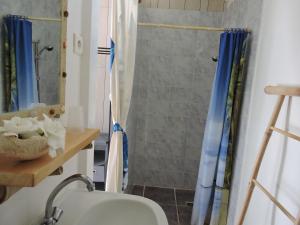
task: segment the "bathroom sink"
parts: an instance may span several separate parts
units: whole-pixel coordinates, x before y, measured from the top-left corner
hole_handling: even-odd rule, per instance
[[[168,225],[166,216],[161,207],[156,203],[148,199],[141,197],[132,195],[111,193],[98,191],[91,192],[81,191],[70,191],[64,194],[64,197],[60,206],[64,211],[63,215],[57,224],[60,225]]]

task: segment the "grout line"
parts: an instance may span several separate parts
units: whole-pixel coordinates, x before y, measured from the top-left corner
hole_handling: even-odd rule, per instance
[[[177,201],[176,194],[176,190],[174,187],[173,191],[174,189],[174,193],[175,205],[176,209],[177,219],[178,225],[180,225],[179,215]]]
[[[174,189],[174,188],[179,190],[186,191],[195,191],[195,189],[184,188],[176,187],[172,187],[158,186],[154,186],[150,185],[152,186],[146,185],[149,187],[157,188],[166,189]],[[136,185],[140,186],[144,186],[145,185],[135,184]]]
[[[143,188],[142,197],[144,197],[145,193],[146,186],[144,184]]]

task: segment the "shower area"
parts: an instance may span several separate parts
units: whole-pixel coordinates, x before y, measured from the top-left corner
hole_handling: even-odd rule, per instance
[[[53,105],[59,103],[59,85],[60,63],[60,52],[61,24],[57,22],[41,21],[33,21],[33,48],[35,65],[35,69],[37,81],[38,92],[39,102],[44,103],[48,105]],[[43,13],[43,9],[47,8],[45,16],[52,18],[60,18],[60,13],[58,9],[60,8],[60,1],[57,0],[49,2],[49,0],[45,1],[39,1],[40,10],[37,12]]]
[[[135,72],[133,87],[133,91],[127,125],[127,131],[129,138],[129,185],[131,193],[144,196],[158,202],[166,212],[170,225],[190,225],[190,219],[192,211],[192,205],[200,161],[201,147],[210,99],[211,91],[217,63],[219,44],[219,32],[177,29],[155,28],[138,26]],[[222,12],[206,12],[183,10],[139,8],[139,22],[162,24],[172,24],[183,25],[217,27],[222,25]]]

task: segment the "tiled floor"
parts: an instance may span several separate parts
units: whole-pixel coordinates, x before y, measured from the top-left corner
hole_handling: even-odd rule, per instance
[[[192,205],[188,203],[193,202],[194,195],[194,191],[189,190],[173,189],[153,187],[143,186],[136,186],[138,185],[132,187],[130,193],[136,195],[143,196],[152,200],[158,203],[163,209],[168,219],[169,225],[191,225]]]

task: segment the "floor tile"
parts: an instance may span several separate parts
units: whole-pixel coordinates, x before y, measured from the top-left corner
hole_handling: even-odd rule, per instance
[[[145,190],[144,197],[148,198],[156,202],[161,205],[176,205],[174,193],[174,189],[163,188],[153,187],[146,187]]]
[[[191,225],[192,208],[193,207],[187,206],[178,206],[178,210],[180,225]]]
[[[143,196],[144,186],[136,185],[134,185],[131,191],[131,194],[134,195]]]
[[[186,202],[193,202],[194,200],[194,196],[195,192],[191,190],[184,190],[176,189],[176,197],[177,205],[183,206],[187,206]]]
[[[167,217],[169,225],[178,225],[177,210],[175,205],[161,205],[161,206],[163,209]]]

